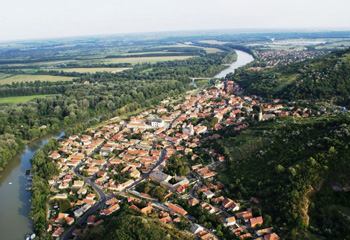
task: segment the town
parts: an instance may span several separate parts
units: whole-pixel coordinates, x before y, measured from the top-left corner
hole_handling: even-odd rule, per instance
[[[89,227],[96,227],[104,222],[103,218],[112,214],[120,209],[120,204],[125,203],[136,212],[158,218],[163,224],[179,224],[185,221],[191,233],[201,239],[219,239],[223,231],[229,231],[241,239],[251,238],[255,239],[276,240],[280,238],[270,225],[272,219],[264,219],[258,207],[260,200],[253,196],[249,199],[231,199],[227,197],[227,187],[217,179],[217,170],[228,160],[228,156],[217,150],[203,147],[203,143],[221,138],[217,130],[227,127],[233,127],[235,131],[240,131],[250,125],[248,119],[253,118],[260,122],[282,116],[307,117],[325,113],[326,107],[314,113],[307,108],[301,109],[281,104],[279,99],[275,99],[272,104],[267,104],[257,96],[243,96],[239,85],[231,80],[216,81],[213,87],[198,89],[189,93],[177,101],[163,100],[160,107],[146,110],[125,120],[118,117],[111,119],[112,122],[96,129],[90,129],[81,134],[68,136],[59,142],[60,147],[49,155],[62,172],[57,178],[49,180],[50,190],[50,204],[48,232],[55,239],[74,239]],[[222,223],[225,229],[217,230],[209,219]],[[207,214],[202,216],[198,210],[202,210]]]
[[[304,49],[300,51],[296,50],[276,50],[262,49],[258,49],[254,51],[259,59],[259,63],[254,63],[252,67],[248,68],[248,70],[253,71],[260,71],[266,69],[270,69],[279,66],[287,65],[295,63],[302,62],[308,59],[313,59],[330,53],[330,51],[322,50],[317,51],[313,50]]]

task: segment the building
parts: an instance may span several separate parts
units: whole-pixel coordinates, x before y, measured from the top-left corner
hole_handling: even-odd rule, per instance
[[[174,204],[170,203],[169,202],[168,207],[169,209],[183,216],[187,215],[187,211],[186,211],[180,207]]]
[[[209,190],[204,192],[203,191],[203,195],[208,199],[210,199],[214,197],[216,195],[214,193]]]
[[[155,128],[160,128],[164,127],[164,121],[161,119],[157,118],[155,119],[154,119],[150,121],[150,125]]]
[[[194,128],[192,124],[188,125],[187,127],[183,127],[182,129],[182,133],[189,136],[193,136],[194,134]]]
[[[75,211],[74,210],[74,215],[77,219],[78,218],[89,209],[91,208],[91,205],[89,204],[85,204],[85,205]]]
[[[262,225],[263,223],[263,219],[260,215],[259,217],[253,218],[250,219],[250,227],[253,228],[257,226],[258,225]]]
[[[156,172],[151,173],[149,177],[152,181],[156,181],[154,182],[160,183],[164,181],[169,181],[172,177],[164,173],[159,171],[154,171]]]
[[[160,185],[166,187],[166,188],[172,190],[170,191],[175,191],[177,189],[181,187],[189,184],[189,182],[187,178],[183,178],[178,176],[174,176],[176,177],[173,177],[177,182],[173,184],[169,183],[169,180],[173,178],[172,177],[168,178],[165,180],[160,182]]]
[[[197,224],[193,224],[190,228],[190,231],[194,233],[195,234],[196,234],[204,230],[205,229],[201,226]]]
[[[228,227],[236,224],[236,220],[235,217],[228,217],[230,218],[226,218],[224,224],[224,226]]]

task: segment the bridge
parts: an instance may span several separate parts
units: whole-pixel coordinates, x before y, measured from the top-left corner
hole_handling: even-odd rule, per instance
[[[190,78],[192,82],[194,82],[200,80],[211,80],[212,78],[199,77],[197,78]]]

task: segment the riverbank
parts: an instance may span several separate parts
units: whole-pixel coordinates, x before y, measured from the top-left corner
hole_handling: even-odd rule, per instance
[[[216,78],[221,78],[225,77],[228,73],[234,73],[236,69],[245,65],[253,61],[254,60],[253,56],[247,53],[240,50],[235,50],[235,51],[237,55],[237,60],[232,63],[225,69],[218,74],[213,77]]]
[[[9,162],[7,166],[2,172],[0,179],[0,197],[1,195],[0,214],[5,220],[0,225],[1,239],[24,239],[25,235],[33,232],[33,223],[29,216],[30,209],[31,205],[29,201],[31,194],[30,192],[26,191],[26,184],[30,183],[25,176],[25,171],[31,168],[31,163],[30,161],[40,147],[47,143],[51,137],[58,138],[64,136],[64,131],[62,131],[57,133],[48,135],[33,141],[27,145]]]

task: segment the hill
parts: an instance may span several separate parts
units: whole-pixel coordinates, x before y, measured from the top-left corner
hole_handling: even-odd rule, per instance
[[[223,139],[216,144],[222,145],[229,153],[233,159],[220,177],[223,182],[229,186],[229,191],[233,197],[246,199],[253,196],[260,200],[260,206],[264,212],[271,216],[274,222],[276,231],[285,239],[310,239],[316,234],[318,239],[325,237],[329,239],[349,239],[349,216],[350,204],[348,200],[350,196],[349,188],[350,178],[350,157],[348,153],[350,145],[350,114],[341,114],[336,116],[325,116],[317,118],[297,120],[288,118],[281,118],[271,122],[254,123],[249,129],[243,131],[237,136],[233,138],[229,129],[223,134]]]
[[[324,56],[298,63],[257,72],[252,71],[242,70],[232,77],[239,82],[241,86],[245,89],[245,92],[270,98],[282,98],[291,100],[304,99],[335,99],[342,103],[349,104],[350,84],[350,49],[338,51]]]
[[[156,220],[140,216],[136,216],[131,213],[124,212],[121,215],[110,218],[104,219],[106,220],[104,224],[99,226],[91,229],[85,233],[79,236],[78,239],[82,239],[86,240],[90,239],[99,240],[99,239],[112,240],[116,239],[121,240],[131,240],[142,239],[157,240],[161,239],[174,240],[188,240],[193,238],[186,236],[177,229],[169,227],[165,224],[163,224]]]

